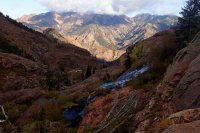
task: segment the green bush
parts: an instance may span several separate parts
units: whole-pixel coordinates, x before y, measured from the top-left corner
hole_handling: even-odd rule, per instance
[[[140,45],[135,46],[132,50],[130,54],[130,56],[132,63],[137,63],[142,57],[144,50],[144,44],[140,44]]]
[[[69,101],[65,101],[65,102],[62,107],[64,109],[70,109],[77,106],[79,105],[74,103],[75,102]]]
[[[69,109],[78,105],[74,102],[70,100],[72,99],[69,98],[69,96],[59,96],[58,98],[58,102],[60,106],[61,104],[62,108],[67,109]]]
[[[80,93],[76,93],[78,94],[68,95],[70,96],[63,95],[65,96],[59,96],[58,98],[58,102],[60,106],[61,104],[62,108],[67,109],[74,107],[78,105],[85,100],[86,100],[87,96],[87,95]]]
[[[55,98],[57,98],[59,94],[59,92],[58,91],[49,91],[43,95],[48,99]]]

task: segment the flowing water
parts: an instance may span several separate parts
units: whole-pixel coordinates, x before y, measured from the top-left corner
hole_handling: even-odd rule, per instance
[[[118,78],[115,82],[106,83],[97,88],[97,90],[102,89],[109,89],[111,93],[113,91],[114,91],[118,88],[122,88],[126,86],[126,82],[129,81],[142,74],[149,70],[149,67],[146,65],[143,66],[132,71],[124,74]],[[70,122],[70,126],[75,126],[79,124],[83,117],[85,109],[89,103],[93,98],[89,96],[87,99],[78,106],[71,109],[68,109],[64,111],[64,118],[68,121]]]

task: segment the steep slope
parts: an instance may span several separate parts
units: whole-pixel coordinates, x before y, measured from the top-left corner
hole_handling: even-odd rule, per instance
[[[175,49],[177,45],[175,42],[175,34],[173,30],[169,30],[161,33],[159,33],[154,36],[139,43],[135,46],[131,47],[127,50],[127,54],[122,56],[120,59],[121,65],[125,67],[124,69],[127,69],[127,56],[131,58],[131,65],[128,69],[130,69],[125,73],[130,73],[136,69],[141,67],[144,63],[149,65],[149,72],[143,73],[145,74],[126,83],[124,88],[119,85],[114,86],[110,87],[105,85],[105,89],[113,89],[110,94],[106,94],[101,97],[94,100],[90,104],[87,109],[80,126],[78,132],[85,132],[89,131],[94,132],[129,132],[132,122],[132,120],[137,112],[143,109],[147,104],[153,93],[154,89],[160,81],[166,69],[167,65],[167,61],[161,61],[159,58],[160,52],[169,48]],[[136,51],[141,48],[143,49],[138,56],[138,60],[133,60],[135,56],[133,56]],[[171,53],[166,57],[170,60]],[[91,119],[95,117],[95,120]]]
[[[68,35],[63,35],[58,32],[54,29],[49,28],[49,29],[44,30],[44,32],[43,33],[51,38],[53,38],[57,40],[59,42],[69,43],[81,48],[86,49],[91,52],[91,54],[95,56],[97,58],[101,60],[112,61],[113,59],[117,59],[118,57],[124,53],[124,50],[112,50],[108,48],[107,47],[105,42],[105,46],[98,45],[96,42],[92,43],[92,41],[90,46],[87,40],[91,40],[89,38],[95,39],[93,38],[96,38],[92,35],[93,36],[86,36],[84,39],[83,37],[80,43],[77,39],[81,37],[75,38],[74,38]],[[105,53],[106,50],[106,55]]]
[[[29,71],[39,71],[40,69],[41,74],[37,74],[33,72],[35,79],[34,83],[21,82],[24,79],[23,76],[20,78],[8,78],[7,83],[2,81],[1,84],[3,88],[10,88],[6,86],[10,83],[20,82],[22,85],[26,84],[33,87],[40,86],[41,83],[46,74],[50,71],[54,71],[51,73],[61,73],[56,75],[59,76],[63,72],[69,75],[76,75],[76,71],[79,71],[79,78],[77,82],[84,80],[86,72],[89,66],[92,68],[98,68],[100,65],[99,61],[95,58],[91,56],[89,52],[83,49],[77,47],[68,43],[58,43],[54,41],[56,40],[51,40],[43,34],[39,33],[27,28],[11,19],[4,17],[1,13],[0,18],[0,28],[1,26],[0,35],[0,44],[1,62],[1,66],[2,70],[4,77],[6,73],[5,74],[3,70],[7,71],[11,71],[12,75],[15,73],[19,73],[20,76],[20,70],[25,71],[24,75],[30,75]],[[12,74],[12,67],[17,69],[13,69],[14,72]],[[33,68],[31,68],[30,64],[33,64]],[[19,71],[17,71],[18,67],[19,64]],[[38,81],[36,81],[39,75]],[[34,66],[39,66],[35,68]],[[68,78],[73,78],[72,76]],[[14,61],[18,60],[19,62]],[[69,82],[73,83],[72,81]],[[72,79],[67,79],[70,80]],[[22,87],[25,88],[27,87]]]
[[[184,48],[177,53],[178,50],[181,49],[180,44],[176,43],[174,31],[168,31],[157,34],[150,38],[139,43],[135,46],[129,48],[127,54],[130,56],[132,64],[132,69],[143,64],[149,64],[149,71],[138,77],[126,83],[127,88],[116,86],[114,90],[92,101],[87,108],[86,113],[79,127],[78,132],[105,132],[103,133],[112,132],[120,133],[124,132],[145,133],[154,133],[161,132],[165,133],[188,132],[193,132],[198,133],[200,129],[198,124],[200,119],[199,110],[200,105],[199,102],[199,90],[200,86],[199,81],[200,59],[199,61],[200,43],[200,34],[199,34]],[[136,52],[143,44],[143,54],[138,56],[139,60],[133,60],[135,57],[133,51]],[[123,63],[125,57],[121,57]],[[109,87],[104,89],[110,89]],[[91,119],[95,117],[95,120]]]
[[[81,47],[86,49],[92,53],[96,57],[110,61],[114,60],[120,57],[124,53],[127,46],[149,37],[160,31],[167,29],[170,27],[175,25],[178,19],[174,16],[159,16],[147,14],[143,14],[132,18],[130,18],[124,15],[112,15],[90,14],[84,14],[72,12],[63,13],[49,12],[44,14],[25,16],[17,20],[22,22],[29,27],[33,28],[37,30],[42,31],[48,28],[53,28],[60,32],[60,33],[65,35],[70,36],[76,40],[81,44]],[[121,51],[119,49],[125,49]],[[100,49],[99,51],[96,49]]]
[[[58,42],[56,40],[52,40],[43,34],[30,29],[15,21],[1,14],[0,15],[0,86],[1,84],[0,93],[0,122],[3,132],[40,132],[40,127],[38,130],[38,121],[48,121],[50,132],[54,130],[52,123],[61,123],[63,129],[68,128],[66,123],[62,115],[63,111],[67,106],[61,104],[62,98],[60,99],[64,94],[70,97],[71,93],[64,93],[71,89],[69,86],[76,84],[90,77],[95,71],[100,69],[102,66],[97,59],[92,56],[89,52],[68,43]],[[50,118],[39,117],[39,115],[45,107],[45,114],[49,114]],[[92,85],[88,83],[88,89]],[[55,130],[60,130],[56,126]],[[47,113],[49,110],[52,114]],[[79,95],[81,100],[82,95]],[[64,99],[64,102],[69,100]]]
[[[40,33],[39,32],[35,32],[28,29],[27,29],[21,25],[16,23],[10,19],[5,18],[1,14],[1,23],[0,21],[1,27],[1,31],[0,35],[7,40],[12,44],[16,45],[19,48],[33,56],[33,57],[36,61],[40,61],[46,64],[47,65],[58,65],[62,62],[62,58],[66,58],[68,61],[73,60],[73,64],[69,64],[71,62],[68,62],[68,64],[69,69],[73,69],[73,68],[69,66],[76,66],[75,64],[80,64],[79,66],[77,65],[77,67],[83,65],[83,66],[90,62],[92,65],[92,62],[97,63],[97,60],[90,55],[90,53],[73,45],[65,44],[56,44],[55,42],[51,41],[46,37]],[[48,64],[49,58],[52,58],[50,57],[58,58],[54,60],[51,60],[53,64]],[[79,57],[79,59],[77,58],[75,57]],[[84,60],[84,62],[80,61]],[[19,27],[21,26],[22,28]]]
[[[199,40],[200,36],[199,37],[199,33],[196,38],[185,48],[178,52],[176,56],[172,65],[168,69],[162,82],[157,86],[156,91],[154,95],[151,99],[149,103],[144,110],[140,112],[136,115],[135,122],[138,125],[134,125],[136,131],[141,132],[149,131],[152,132],[161,131],[168,127],[170,128],[163,132],[178,132],[183,131],[190,132],[193,125],[192,123],[196,123],[195,121],[199,120],[199,87],[200,89],[199,82],[199,62],[200,64],[199,58],[200,44]],[[158,107],[160,108],[154,111],[154,115],[152,118],[147,115],[152,112],[151,108],[147,108],[150,106],[153,110],[153,107]],[[146,121],[151,121],[151,123],[144,125]],[[141,119],[138,119],[141,115],[146,116]],[[169,126],[174,124],[183,124],[181,125],[176,125],[169,127]],[[193,127],[196,128],[194,131],[195,133],[199,127]],[[156,116],[157,120],[153,120]],[[191,124],[185,124],[189,122]],[[178,128],[182,126],[182,129]]]

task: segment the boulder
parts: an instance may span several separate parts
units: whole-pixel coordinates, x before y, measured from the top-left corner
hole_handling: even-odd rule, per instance
[[[183,124],[179,124],[173,125],[168,128],[161,133],[199,133],[200,131],[200,121],[194,121],[194,122]]]

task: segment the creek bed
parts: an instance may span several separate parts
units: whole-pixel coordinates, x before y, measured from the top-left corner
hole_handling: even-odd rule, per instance
[[[97,88],[96,90],[107,89],[111,92],[115,91],[120,88],[124,88],[126,86],[126,82],[131,80],[136,77],[148,71],[149,69],[150,68],[146,65],[143,65],[143,66],[136,69],[130,72],[125,73],[118,78],[115,82],[112,82],[106,83]],[[97,97],[93,97],[89,96],[86,100],[82,102],[79,106],[71,108],[72,109],[66,109],[64,112],[64,118],[71,124],[68,126],[77,126],[81,121],[84,115],[84,112],[86,108],[90,102],[91,101]]]

